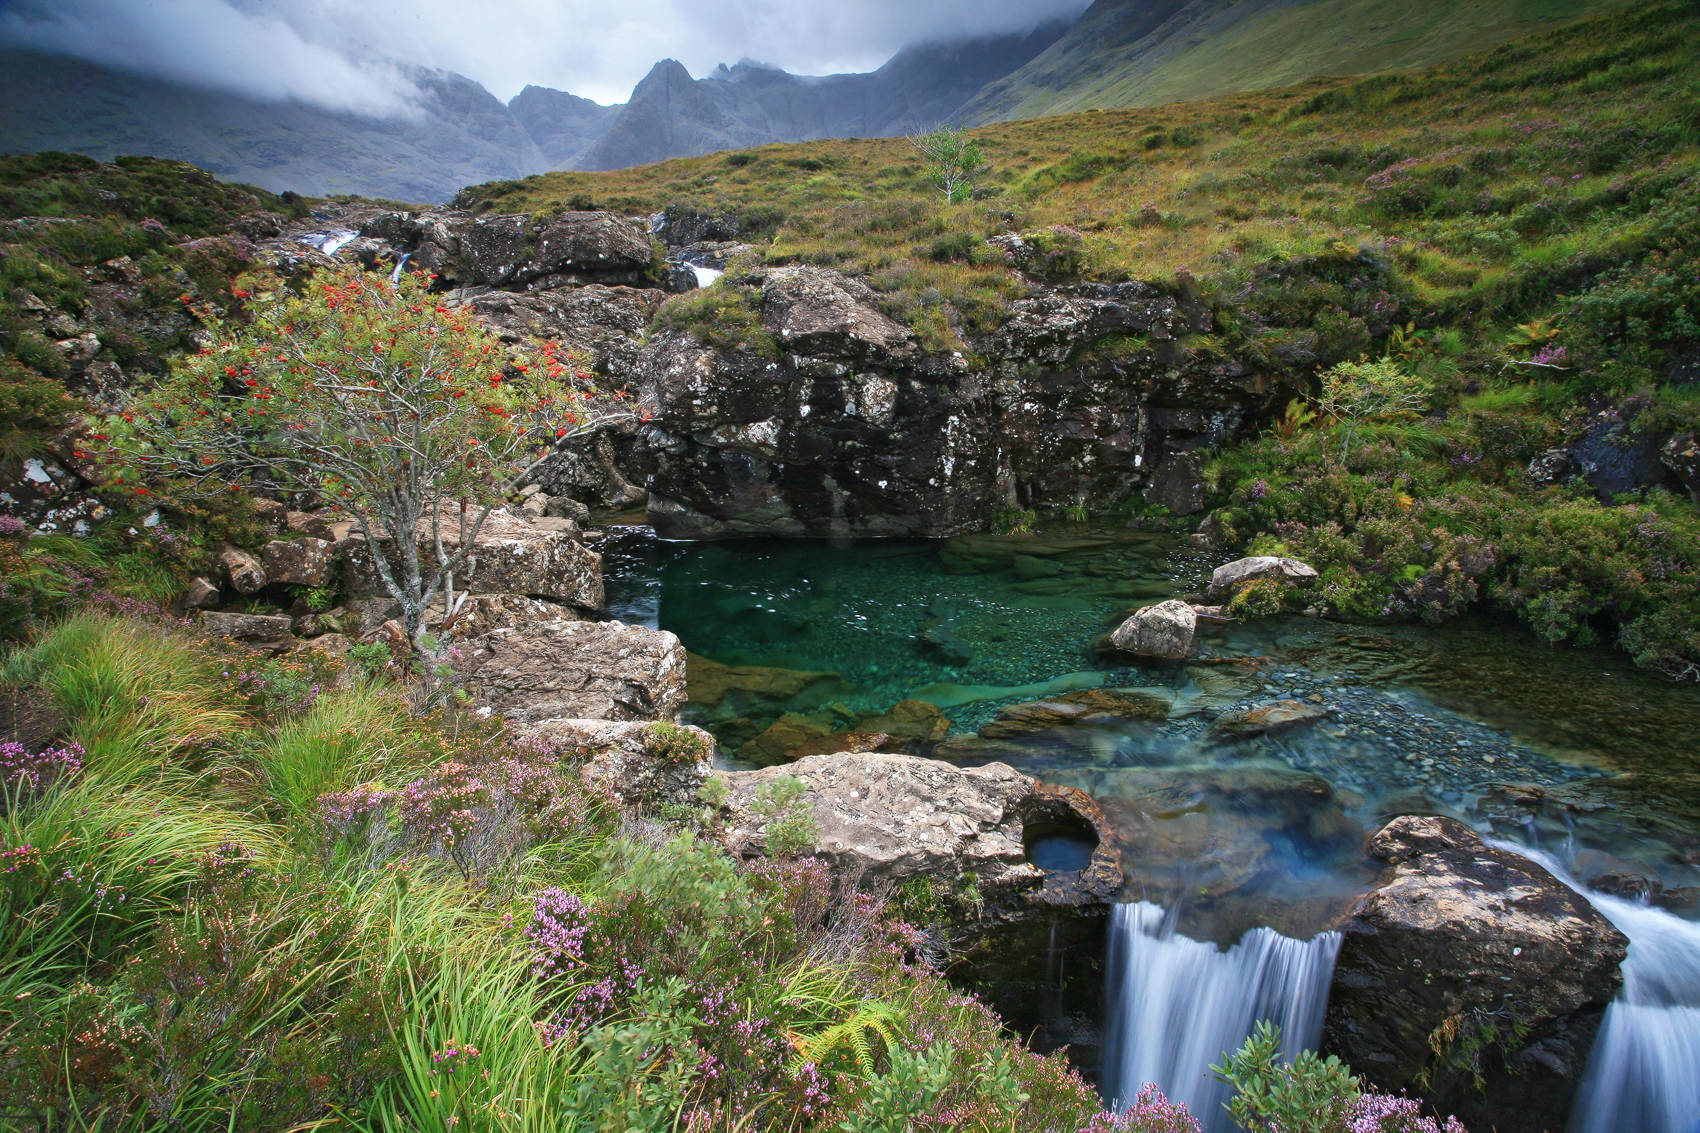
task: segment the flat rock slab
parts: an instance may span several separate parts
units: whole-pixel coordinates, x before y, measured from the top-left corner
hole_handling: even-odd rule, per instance
[[[290,617],[202,611],[196,622],[200,633],[205,636],[227,638],[257,650],[284,652],[294,649],[298,643],[292,631],[292,621]]]
[[[981,727],[978,733],[984,739],[1004,739],[1071,726],[1123,723],[1129,720],[1165,721],[1177,696],[1172,689],[1157,688],[1079,690],[1050,699],[1009,706],[1000,709],[995,720]]]
[[[788,774],[802,780],[820,832],[816,850],[838,869],[896,881],[923,874],[955,877],[972,870],[982,889],[1040,882],[1045,872],[1026,862],[1022,841],[1022,810],[1035,796],[1036,782],[999,762],[969,769],[911,756],[870,753],[808,756],[781,767],[730,773],[731,846],[748,857],[763,852],[766,830],[749,809],[759,790],[778,776]]]
[[[453,664],[466,691],[505,717],[525,726],[556,719],[631,720],[672,720],[685,700],[686,651],[672,633],[612,622],[561,621],[497,630],[460,646],[461,658]]]

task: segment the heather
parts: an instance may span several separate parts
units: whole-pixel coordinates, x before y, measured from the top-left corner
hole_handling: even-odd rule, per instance
[[[0,755],[6,801],[3,1103],[52,1127],[282,1129],[319,1121],[355,1128],[800,1129],[933,1127],[1079,1129],[1095,1118],[1096,1097],[1060,1057],[1028,1054],[983,1005],[952,988],[929,961],[925,931],[904,921],[882,891],[847,889],[812,855],[745,863],[730,857],[695,815],[668,822],[621,806],[582,774],[582,754],[511,736],[489,720],[439,707],[423,713],[407,685],[308,654],[290,658],[316,695],[270,700],[250,694],[261,665],[163,623],[83,612],[6,657],[3,679],[49,701],[62,716],[59,739],[33,753],[11,743]],[[682,758],[680,732],[657,729],[656,758]]]

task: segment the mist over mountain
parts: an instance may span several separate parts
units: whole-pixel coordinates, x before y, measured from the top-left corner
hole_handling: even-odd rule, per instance
[[[609,170],[729,149],[827,138],[892,136],[951,122],[973,125],[1088,109],[1148,105],[1299,81],[1320,74],[1360,73],[1420,66],[1601,8],[1614,0],[1440,0],[1416,7],[1397,0],[1097,0],[1078,18],[1051,19],[1027,30],[975,34],[973,27],[1010,27],[1010,13],[964,20],[962,36],[912,43],[873,71],[812,76],[749,60],[696,77],[674,57],[656,63],[623,103],[610,105],[541,84],[527,85],[506,104],[464,73],[366,58],[359,75],[382,75],[392,104],[305,97],[275,73],[247,93],[227,75],[194,82],[189,64],[113,66],[114,49],[77,55],[42,49],[51,37],[11,35],[13,46],[0,46],[0,95],[9,110],[0,124],[0,152],[71,151],[106,159],[125,153],[186,159],[223,178],[312,195],[357,194],[425,203],[445,202],[466,184],[518,179],[555,169]],[[1031,13],[1074,13],[1073,0],[1035,0]],[[793,28],[751,33],[751,42],[801,34]],[[302,42],[291,57],[316,58],[322,44]],[[0,34],[18,24],[16,8],[0,21]],[[941,23],[930,16],[910,27],[932,29]]]
[[[454,72],[411,68],[411,112],[385,117],[343,112],[297,101],[269,102],[150,77],[74,58],[17,47],[0,49],[0,95],[10,110],[0,126],[0,152],[62,150],[107,159],[120,154],[147,154],[188,160],[222,178],[312,195],[355,194],[440,204],[466,184],[518,178],[556,168],[609,169],[746,146],[848,136],[889,136],[946,121],[987,82],[1007,74],[1055,42],[1068,27],[1060,20],[1023,34],[906,47],[876,72],[812,77],[745,62],[696,80],[676,60],[664,60],[637,86],[629,103],[610,106],[547,87],[528,85],[505,106],[480,84]]]

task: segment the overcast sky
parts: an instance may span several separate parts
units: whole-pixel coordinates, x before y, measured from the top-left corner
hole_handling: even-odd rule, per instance
[[[406,106],[406,88],[393,60],[452,70],[476,79],[504,102],[528,83],[556,87],[605,103],[620,102],[656,61],[672,56],[697,76],[748,56],[805,74],[871,70],[908,42],[1030,29],[1047,18],[1078,15],[1088,0],[404,0],[0,0],[0,39],[164,78],[276,100],[295,99],[335,109],[396,113]]]

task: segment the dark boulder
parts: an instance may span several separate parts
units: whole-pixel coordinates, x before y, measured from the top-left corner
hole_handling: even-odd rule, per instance
[[[1395,819],[1372,838],[1368,852],[1389,868],[1346,923],[1325,1022],[1323,1044],[1381,1090],[1419,1092],[1443,1113],[1455,1113],[1471,1128],[1527,1133],[1562,1129],[1606,1006],[1620,987],[1628,940],[1583,899],[1536,863],[1510,851],[1488,847],[1472,829],[1450,818],[1409,816]]]

